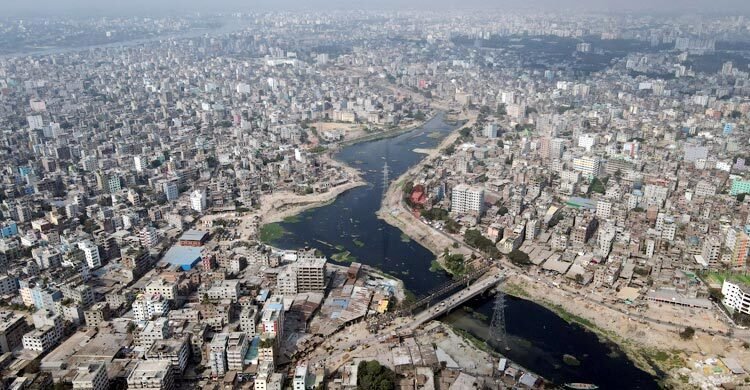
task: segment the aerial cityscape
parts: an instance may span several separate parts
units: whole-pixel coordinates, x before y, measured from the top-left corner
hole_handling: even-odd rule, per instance
[[[468,0],[465,8],[446,1],[362,6],[336,2],[313,8],[287,1],[255,8],[230,1],[187,3],[171,12],[148,12],[147,2],[114,2],[112,11],[84,0],[68,4],[34,0],[11,6],[0,27],[0,390],[44,389],[463,390],[473,389],[749,389],[750,377],[750,9],[693,0],[687,8],[651,8],[636,0],[627,11],[581,1],[579,10],[502,6],[502,2]]]

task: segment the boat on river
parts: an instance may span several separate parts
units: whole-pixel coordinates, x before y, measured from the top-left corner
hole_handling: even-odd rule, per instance
[[[594,384],[582,383],[567,383],[563,386],[568,389],[581,390],[595,390],[599,388],[598,386]]]

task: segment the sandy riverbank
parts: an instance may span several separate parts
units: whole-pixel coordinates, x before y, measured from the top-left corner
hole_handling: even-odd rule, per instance
[[[401,186],[426,165],[440,155],[441,150],[454,143],[460,135],[457,128],[447,136],[443,140],[435,149],[420,149],[419,153],[427,155],[420,162],[405,172],[398,178],[392,182],[386,193],[380,209],[377,213],[378,217],[395,227],[399,228],[405,234],[438,256],[442,253],[445,248],[449,248],[453,253],[462,253],[467,255],[473,252],[463,244],[458,248],[451,247],[455,241],[449,237],[436,231],[404,207],[402,203],[402,191]],[[460,127],[472,126],[476,118],[476,113],[466,117],[459,118],[460,120],[468,119],[467,123]]]
[[[612,308],[589,301],[577,294],[550,286],[527,275],[511,275],[503,286],[510,294],[531,300],[548,308],[567,321],[575,322],[594,332],[603,339],[616,343],[631,360],[642,369],[655,375],[662,375],[670,388],[694,388],[684,380],[687,375],[686,367],[694,367],[697,362],[712,357],[730,357],[742,362],[750,362],[750,350],[743,348],[741,340],[725,336],[713,335],[700,331],[690,340],[683,340],[679,335],[680,328],[636,319]],[[715,313],[709,310],[691,309],[687,311],[683,308],[674,309],[668,307],[659,309],[664,319],[673,319],[687,326],[705,326],[709,323],[718,330],[727,331],[726,326],[715,317]]]

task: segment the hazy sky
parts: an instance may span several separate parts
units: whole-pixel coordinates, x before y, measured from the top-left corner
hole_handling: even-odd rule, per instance
[[[219,11],[267,9],[367,9],[424,8],[428,9],[445,8],[491,8],[495,9],[508,8],[530,8],[553,10],[560,9],[577,9],[601,11],[613,10],[646,11],[651,10],[684,13],[703,11],[733,14],[740,12],[746,13],[750,11],[750,0],[0,0],[2,13],[6,15],[71,14],[115,15],[122,13],[145,15],[151,13],[162,13],[166,12],[185,13],[193,11]]]

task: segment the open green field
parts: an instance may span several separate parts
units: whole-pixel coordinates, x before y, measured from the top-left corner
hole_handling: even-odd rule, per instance
[[[750,275],[746,274],[727,272],[710,272],[702,275],[703,279],[710,285],[718,285],[719,287],[723,284],[724,280],[728,279],[731,281],[735,281],[750,285]]]
[[[282,237],[286,232],[280,224],[276,223],[271,223],[262,226],[260,230],[260,240],[265,243],[271,243],[276,240]]]

